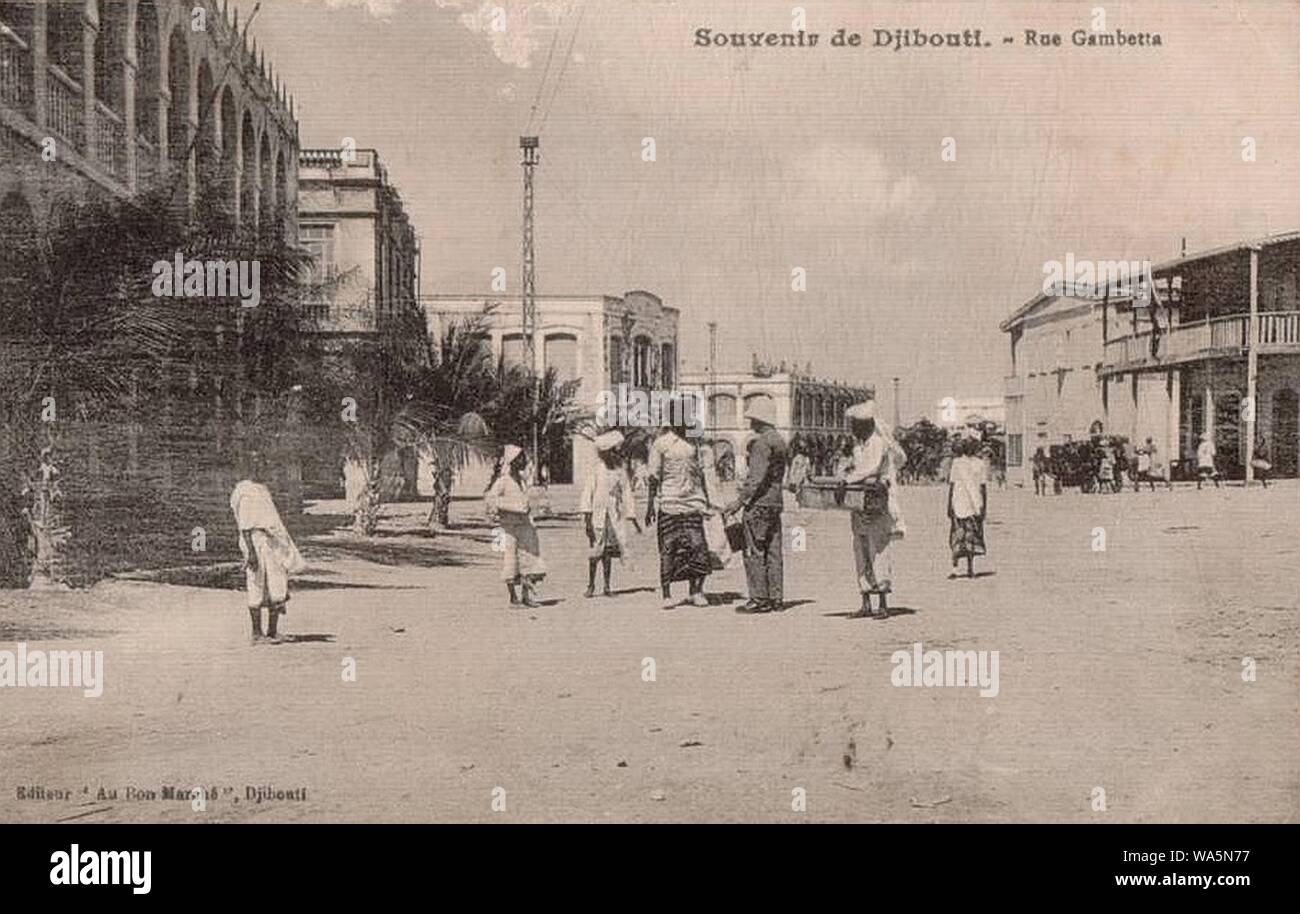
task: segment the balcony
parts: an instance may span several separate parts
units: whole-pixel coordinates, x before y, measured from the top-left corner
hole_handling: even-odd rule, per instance
[[[1176,327],[1161,333],[1156,352],[1152,355],[1151,330],[1106,341],[1102,375],[1156,368],[1203,359],[1241,356],[1247,347],[1250,319],[1248,313],[1238,313]],[[1300,354],[1300,311],[1261,312],[1258,316],[1258,332],[1255,344],[1260,354],[1291,353]]]
[[[96,137],[97,141],[96,158],[107,171],[120,181],[126,182],[126,151],[125,126],[122,119],[114,112],[101,102],[96,101]]]
[[[0,103],[13,107],[29,117],[32,115],[31,51],[23,41],[12,31],[0,24]]]
[[[83,148],[83,105],[81,88],[77,83],[55,66],[51,65],[46,76],[46,96],[47,100],[46,125],[74,148],[79,150]]]

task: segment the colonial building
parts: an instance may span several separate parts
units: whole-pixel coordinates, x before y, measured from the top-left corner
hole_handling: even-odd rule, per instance
[[[537,328],[533,368],[538,374],[554,367],[560,381],[580,380],[576,401],[584,408],[594,412],[604,395],[626,385],[643,390],[674,390],[678,380],[678,309],[663,304],[659,297],[647,291],[630,291],[621,296],[538,296],[537,301]],[[439,339],[450,325],[493,306],[489,316],[494,356],[508,364],[522,364],[525,351],[520,298],[431,295],[422,298],[432,336]],[[550,481],[563,484],[583,477],[594,464],[596,452],[589,441],[579,435],[571,442],[572,453],[554,457],[548,469]]]
[[[749,372],[710,373],[702,372],[684,375],[681,382],[682,391],[697,394],[706,405],[707,436],[714,444],[716,459],[724,471],[731,465],[737,474],[745,472],[746,445],[752,433],[744,417],[746,405],[755,398],[770,397],[774,403],[778,429],[788,442],[803,441],[817,454],[830,455],[849,432],[845,412],[850,405],[875,397],[874,387],[816,378],[796,372],[779,372],[766,375]]]
[[[1300,233],[1291,232],[1177,258],[1151,268],[1159,305],[1151,308],[1128,293],[1097,298],[1063,294],[1035,296],[1000,325],[1010,336],[1012,371],[1006,382],[1008,479],[1024,485],[1030,474],[1029,462],[1035,448],[1086,437],[1095,423],[1138,444],[1151,437],[1166,459],[1192,462],[1200,435],[1209,432],[1216,444],[1221,472],[1242,477],[1257,446],[1265,449],[1277,475],[1296,476],[1300,439],[1300,302],[1297,298],[1297,275],[1300,271]]]
[[[370,149],[304,149],[299,156],[299,230],[301,242],[313,255],[312,291],[303,311],[321,331],[334,333],[365,333],[378,331],[399,307],[412,307],[418,299],[420,246],[414,228],[376,150]]]
[[[233,10],[208,0],[0,0],[0,280],[22,274],[12,252],[31,251],[31,238],[44,234],[70,205],[164,191],[171,207],[295,242],[296,236],[298,130],[291,101],[262,55],[248,42]],[[106,421],[84,404],[60,411],[52,460],[56,460],[79,574],[142,564],[182,564],[229,557],[235,549],[227,504],[239,436],[263,415],[261,392],[243,385],[242,309],[236,309],[228,325],[196,323],[187,357],[141,365],[126,401],[138,413]],[[0,476],[30,471],[30,443],[5,424],[0,431]],[[277,498],[288,516],[297,502],[297,466],[287,446],[277,464]],[[0,340],[0,361],[15,369],[30,354],[22,338]],[[200,553],[185,539],[201,529],[205,545]],[[139,390],[166,391],[144,408]]]
[[[123,197],[165,181],[174,183],[180,203],[218,206],[246,225],[276,221],[293,238],[296,199],[298,130],[290,99],[261,54],[246,42],[235,14],[209,0],[0,0],[0,170],[0,214],[11,231],[26,225],[42,228],[60,195],[82,196],[92,188]]]

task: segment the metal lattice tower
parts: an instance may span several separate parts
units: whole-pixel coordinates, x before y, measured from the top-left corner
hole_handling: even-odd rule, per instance
[[[534,225],[534,173],[538,160],[538,136],[520,136],[520,148],[523,155],[524,181],[522,251],[522,331],[526,366],[531,371],[536,369],[536,334],[537,330]]]
[[[522,237],[522,293],[521,308],[525,366],[534,376],[531,463],[534,472],[540,480],[539,452],[538,403],[540,396],[540,378],[536,356],[537,320],[534,233],[534,172],[539,159],[537,136],[520,136],[520,147],[523,156],[524,180],[523,228]]]

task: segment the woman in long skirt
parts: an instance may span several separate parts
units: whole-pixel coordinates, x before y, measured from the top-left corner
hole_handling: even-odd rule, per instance
[[[506,445],[485,493],[485,507],[489,520],[498,525],[503,562],[501,576],[507,587],[511,606],[521,603],[529,607],[538,606],[536,590],[548,570],[541,556],[540,543],[529,507],[526,478],[527,456],[517,445]]]
[[[704,531],[704,517],[709,508],[703,470],[695,443],[689,440],[684,426],[668,429],[651,444],[647,468],[649,491],[645,522],[647,527],[657,521],[660,558],[660,579],[664,609],[670,609],[679,604],[671,597],[671,584],[684,580],[688,582],[690,603],[696,606],[708,606],[704,590],[705,579],[713,568]]]
[[[978,445],[975,439],[963,439],[958,444],[958,455],[951,465],[948,495],[948,512],[950,520],[950,532],[949,541],[953,567],[957,569],[960,559],[966,559],[966,577],[973,578],[973,557],[986,554],[983,528],[987,505],[987,477],[986,464],[978,455]]]

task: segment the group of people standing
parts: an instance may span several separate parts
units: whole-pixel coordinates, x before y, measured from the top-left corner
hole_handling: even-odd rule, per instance
[[[792,452],[775,426],[774,405],[765,398],[754,398],[744,414],[752,430],[746,472],[733,499],[722,502],[712,461],[684,426],[668,426],[650,444],[645,469],[645,509],[641,514],[623,451],[624,437],[618,430],[605,431],[594,439],[599,462],[582,487],[579,506],[588,547],[587,597],[594,597],[599,577],[606,597],[612,595],[612,561],[628,553],[629,529],[657,531],[659,586],[665,610],[686,603],[707,607],[706,580],[733,548],[742,552],[749,598],[735,612],[761,615],[785,610],[782,512],[785,491],[796,491],[809,479],[811,467],[806,453]],[[899,502],[897,472],[907,458],[886,427],[876,422],[872,400],[847,410],[853,445],[838,469],[838,482],[861,491],[861,503],[850,512],[850,531],[861,605],[852,615],[886,617],[893,584],[894,550],[906,531]],[[502,574],[512,604],[537,605],[537,586],[546,573],[527,499],[527,458],[521,448],[510,444],[504,451],[485,494],[486,511],[501,540]],[[983,554],[984,489],[972,470],[956,488],[950,513],[961,522],[961,555]],[[673,586],[686,582],[685,600],[673,594]]]
[[[1059,493],[1063,485],[1077,484],[1086,492],[1102,494],[1121,492],[1127,475],[1136,493],[1145,485],[1153,492],[1158,483],[1171,490],[1173,486],[1174,467],[1166,462],[1153,438],[1149,436],[1135,448],[1133,460],[1129,459],[1123,439],[1097,435],[1089,442],[1081,442],[1082,457],[1071,457],[1070,444],[1063,453],[1054,448],[1050,455],[1044,447],[1038,447],[1031,462],[1035,494]],[[1195,453],[1195,478],[1198,490],[1208,482],[1219,488],[1221,476],[1214,437],[1208,432],[1200,434]],[[1255,477],[1267,487],[1271,467],[1265,443],[1260,441],[1251,460]]]
[[[706,580],[733,550],[742,551],[749,599],[735,611],[747,615],[785,610],[782,512],[785,491],[797,492],[812,478],[806,454],[792,453],[776,427],[771,401],[753,399],[745,412],[753,432],[747,472],[731,502],[721,502],[713,464],[685,426],[668,427],[651,443],[645,469],[645,515],[638,514],[634,481],[626,466],[623,433],[608,429],[593,440],[600,460],[583,485],[579,505],[588,548],[588,580],[585,597],[594,597],[599,574],[605,596],[612,596],[612,562],[629,552],[629,529],[657,528],[660,587],[665,610],[681,604],[672,594],[673,584],[687,583],[686,602],[707,607]],[[894,553],[906,530],[899,499],[898,474],[907,457],[886,427],[876,421],[873,401],[865,401],[846,411],[854,444],[836,479],[846,492],[851,485],[861,500],[852,502],[849,525],[861,606],[849,616],[887,618],[894,577]],[[280,518],[265,482],[265,467],[257,457],[229,500],[239,533],[254,640],[278,640],[277,619],[287,611],[289,575],[302,571],[304,562]],[[539,586],[548,573],[529,498],[529,458],[521,446],[506,444],[483,495],[502,559],[501,574],[511,605],[540,606]],[[987,473],[975,439],[959,447],[949,482],[950,544],[954,567],[965,557],[969,576],[973,557],[985,554],[983,526],[987,508]]]

